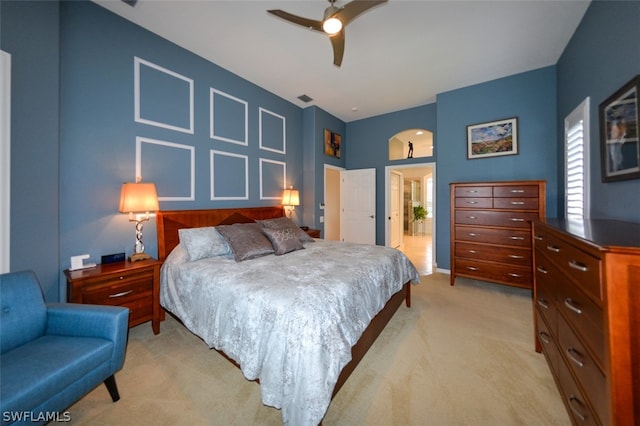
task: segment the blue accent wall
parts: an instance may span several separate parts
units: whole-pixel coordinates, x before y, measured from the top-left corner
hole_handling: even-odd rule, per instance
[[[590,97],[590,153],[591,217],[613,219],[635,222],[640,222],[640,179],[603,183],[601,177],[600,131],[599,120],[599,104],[615,92],[632,78],[640,73],[640,1],[604,1],[598,0],[592,2],[580,24],[557,64],[558,96],[558,140],[563,141],[563,121],[586,97]],[[562,205],[564,209],[564,192],[563,187],[564,165],[563,161],[558,161],[558,168]],[[563,144],[558,144],[558,154],[562,160]]]
[[[90,261],[100,262],[100,255],[123,251],[131,254],[136,233],[127,216],[117,212],[121,183],[136,179],[136,138],[141,137],[159,142],[142,145],[142,179],[157,182],[160,201],[162,210],[217,208],[236,206],[279,205],[281,200],[261,199],[260,194],[273,197],[275,172],[284,168],[267,162],[260,176],[260,159],[286,163],[286,185],[302,186],[302,109],[192,53],[90,2],[62,2],[61,6],[60,161],[61,174],[60,179],[60,270],[67,268],[70,256],[86,253],[91,255]],[[134,121],[134,60],[135,56],[193,81],[194,133]],[[189,128],[189,83],[145,65],[140,73],[141,117],[180,128]],[[249,194],[246,200],[211,200],[211,149],[248,157]],[[260,149],[259,111],[261,107],[286,119],[286,154]],[[248,104],[248,145],[210,138],[210,91],[211,87],[233,97],[215,96],[216,135],[245,140],[244,103]],[[222,166],[213,174],[222,196],[242,194],[245,189],[235,184],[244,178],[244,171],[228,175],[230,186],[224,189]],[[157,256],[156,228],[154,219],[144,224],[144,241],[147,253]],[[267,125],[262,128],[265,141],[282,140],[282,127]],[[187,149],[195,149],[195,164],[191,167]],[[195,186],[193,199],[189,200],[191,184]],[[238,157],[230,157],[229,161],[239,165]],[[223,157],[216,157],[216,161],[225,161]],[[277,133],[273,138],[268,132]]]
[[[438,201],[436,209],[436,257],[439,268],[450,269],[450,223],[449,184],[453,182],[521,180],[547,180],[547,217],[557,217],[557,169],[556,98],[555,67],[552,66],[440,94],[437,98],[438,116],[436,195]],[[519,153],[515,155],[467,160],[467,126],[511,117],[518,117],[518,137]]]
[[[58,182],[59,118],[59,6],[57,2],[47,1],[4,1],[0,2],[0,32],[1,49],[11,54],[12,71],[11,98],[11,157],[10,270],[15,271],[30,269],[35,271],[39,279],[47,301],[58,301],[59,247],[59,187]]]

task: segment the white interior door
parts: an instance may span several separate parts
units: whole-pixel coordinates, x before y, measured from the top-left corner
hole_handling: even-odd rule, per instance
[[[346,170],[341,172],[341,211],[342,209],[340,232],[342,241],[369,244],[376,244],[376,223],[375,214],[376,208],[375,173],[375,169],[358,169],[356,170]]]
[[[401,230],[402,224],[401,218],[402,216],[402,196],[401,192],[402,184],[402,176],[399,172],[392,171],[390,177],[390,205],[389,218],[390,222],[389,226],[390,232],[390,246],[396,248],[400,246],[402,242],[401,238],[402,234]]]

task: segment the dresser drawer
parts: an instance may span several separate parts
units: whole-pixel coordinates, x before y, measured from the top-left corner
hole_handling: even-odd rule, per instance
[[[536,261],[536,269],[534,272],[536,280],[536,293],[534,303],[537,309],[545,318],[549,324],[556,324],[557,309],[556,304],[556,283],[560,279],[554,268],[549,268],[543,260],[537,254]]]
[[[535,313],[536,317],[537,331],[537,336],[542,346],[542,349],[547,360],[550,365],[553,374],[557,376],[559,367],[558,363],[560,359],[559,351],[554,340],[554,334],[551,330],[541,314],[538,308]]]
[[[493,197],[493,186],[456,186],[454,193],[456,197]]]
[[[492,244],[509,245],[528,248],[531,247],[530,239],[531,239],[529,230],[515,230],[507,229],[485,228],[462,226],[455,226],[455,239],[460,241],[481,242]]]
[[[468,243],[459,242],[456,246],[455,253],[457,257],[490,261],[530,267],[532,263],[531,251],[527,248],[505,247],[499,247],[488,245]]]
[[[587,398],[600,419],[608,419],[607,410],[606,398],[602,397],[606,394],[606,382],[605,377],[598,365],[596,364],[580,340],[572,331],[564,320],[559,315],[557,327],[559,348],[567,364],[572,371],[583,391],[583,395]]]
[[[463,224],[489,226],[511,227],[524,228],[530,229],[530,222],[539,218],[537,212],[510,212],[498,211],[476,210],[459,210],[455,212],[455,224]]]
[[[536,228],[534,231],[534,246],[548,255],[549,259],[553,262],[577,285],[581,288],[601,306],[602,300],[602,290],[600,280],[600,260],[583,251],[551,233]]]
[[[508,198],[513,197],[538,197],[539,193],[539,189],[538,185],[506,185],[502,186],[498,186],[494,187],[493,192],[493,196],[496,197]]]
[[[497,209],[516,209],[533,210],[537,210],[539,205],[538,198],[493,198],[493,207]]]
[[[604,327],[603,314],[602,310],[583,293],[570,282],[565,280],[557,283],[557,294],[558,310],[562,313],[573,330],[577,332],[585,343],[600,366],[604,365],[604,338],[603,333]]]
[[[507,265],[461,258],[455,258],[455,266],[460,275],[472,276],[473,278],[492,280],[517,286],[530,288],[532,281],[532,273],[530,268],[521,267],[513,265]]]
[[[493,208],[493,198],[482,198],[460,197],[455,197],[455,206],[458,208]]]
[[[560,383],[560,390],[568,412],[574,425],[580,425],[593,426],[601,424],[594,413],[588,405],[582,392],[574,380],[568,368],[561,367],[559,370],[558,379]]]

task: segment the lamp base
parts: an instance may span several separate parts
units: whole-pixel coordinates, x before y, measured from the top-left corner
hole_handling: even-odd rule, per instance
[[[132,262],[140,261],[142,260],[146,260],[150,258],[150,255],[146,253],[134,253],[136,254],[132,254],[129,259]]]

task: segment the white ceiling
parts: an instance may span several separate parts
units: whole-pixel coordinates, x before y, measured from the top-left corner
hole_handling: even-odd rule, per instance
[[[119,0],[93,0],[103,7],[187,49],[301,107],[316,105],[346,122],[435,102],[437,94],[459,88],[555,64],[586,11],[590,0],[505,0],[498,1],[418,0],[393,0],[368,10],[347,26],[344,60],[340,68],[334,66],[330,41],[323,34],[297,26],[268,14],[266,9],[281,9],[300,16],[320,20],[328,2],[321,0],[278,1],[264,0],[139,0],[134,8]],[[314,101],[306,104],[296,98],[304,93]]]

